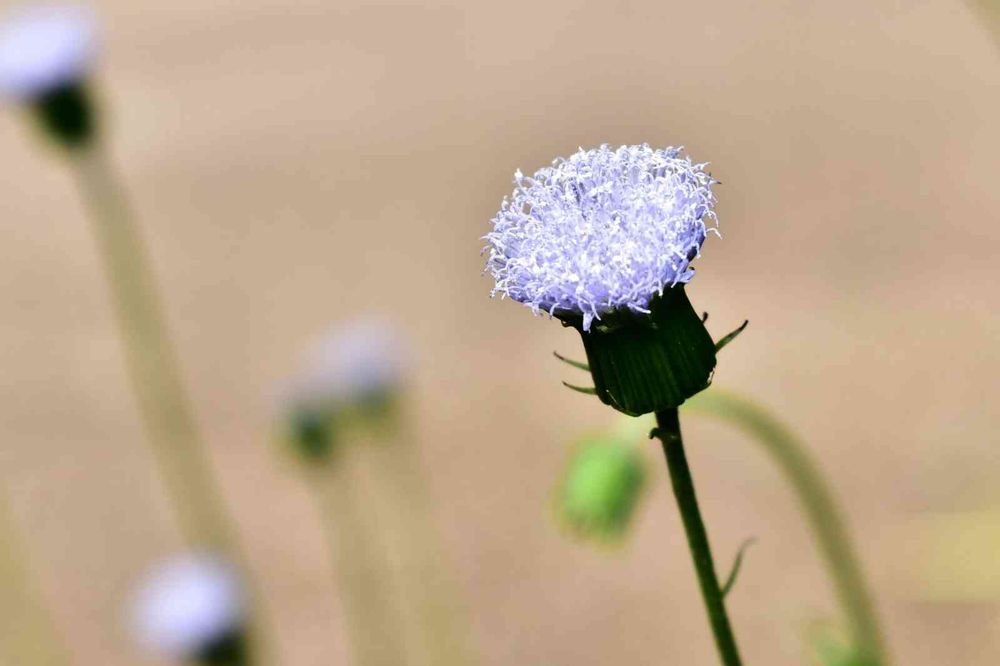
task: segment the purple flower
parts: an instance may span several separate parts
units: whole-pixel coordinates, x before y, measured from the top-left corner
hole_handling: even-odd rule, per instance
[[[159,564],[143,581],[133,601],[131,620],[137,640],[149,649],[177,659],[188,659],[239,628],[244,621],[246,598],[236,570],[227,562],[215,556],[202,553],[191,553],[173,557]]]
[[[79,82],[91,69],[97,48],[93,13],[83,7],[51,5],[31,7],[19,10],[6,17],[0,29],[0,95],[19,101],[30,101],[64,86]]]
[[[589,330],[593,320],[620,308],[647,314],[650,300],[672,286],[690,281],[694,273],[689,263],[698,256],[708,230],[715,230],[713,180],[703,164],[693,163],[689,157],[681,157],[682,148],[654,149],[645,144],[578,151],[567,159],[558,159],[528,178],[519,171],[514,174],[515,189],[492,220],[493,230],[484,237],[489,255],[486,268],[496,280],[492,295],[500,294],[529,306],[536,314],[543,311],[551,315],[572,314],[583,316],[583,330]]]

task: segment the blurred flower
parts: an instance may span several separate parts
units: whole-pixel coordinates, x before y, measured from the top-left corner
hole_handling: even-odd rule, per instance
[[[196,659],[219,650],[221,645],[230,646],[236,636],[242,636],[246,610],[244,592],[235,568],[222,559],[207,554],[184,554],[161,563],[142,582],[132,607],[132,624],[138,641],[150,649],[176,659]]]
[[[569,528],[580,536],[613,539],[622,535],[628,526],[645,481],[645,471],[642,458],[638,450],[626,441],[607,435],[588,439],[581,443],[570,459],[567,471],[558,492],[557,507],[560,517]]]
[[[306,369],[302,376],[302,388],[324,403],[356,403],[393,393],[402,385],[404,360],[403,344],[395,329],[388,321],[373,317],[365,317],[341,324],[330,330],[313,351]]]
[[[515,172],[515,190],[492,221],[493,231],[487,234],[489,256],[486,268],[496,280],[493,292],[530,306],[534,312],[567,313],[583,316],[582,330],[588,331],[594,318],[619,309],[647,314],[651,300],[666,288],[689,281],[694,274],[689,263],[698,256],[707,231],[705,220],[715,220],[712,177],[688,157],[681,157],[681,148],[654,149],[645,144],[579,151],[567,159],[558,159],[528,178],[519,171]]]
[[[33,101],[58,89],[80,83],[89,72],[96,54],[97,41],[93,14],[82,7],[53,5],[24,8],[12,13],[0,28],[0,94],[18,101]]]
[[[390,415],[392,406],[404,382],[405,351],[401,336],[388,321],[375,317],[364,317],[334,327],[320,341],[307,357],[300,374],[293,379],[282,400],[282,412],[293,442],[299,451],[310,458],[322,458],[329,454],[339,426],[358,418],[368,421],[383,421]]]

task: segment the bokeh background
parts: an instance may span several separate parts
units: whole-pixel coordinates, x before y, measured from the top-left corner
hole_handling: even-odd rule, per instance
[[[388,312],[409,334],[414,351],[408,407],[432,485],[435,508],[485,665],[712,664],[715,659],[678,519],[662,468],[626,546],[599,550],[566,539],[550,518],[551,493],[574,435],[612,422],[612,412],[559,386],[573,372],[552,359],[551,350],[580,355],[576,335],[513,304],[489,300],[479,241],[518,167],[528,172],[581,146],[628,143],[683,144],[718,176],[722,238],[709,241],[690,292],[718,336],[747,316],[750,330],[724,354],[715,382],[754,395],[804,434],[844,501],[885,616],[892,652],[906,666],[1000,664],[1000,445],[997,434],[1000,190],[996,184],[1000,138],[1000,55],[986,8],[954,1],[705,3],[679,2],[369,2],[302,0],[99,2],[106,42],[98,81],[115,159],[125,174],[154,260],[185,375],[218,475],[276,627],[283,665],[346,664],[339,606],[315,508],[292,468],[277,455],[271,438],[274,388],[295,368],[303,349],[333,322],[366,312]],[[125,665],[143,660],[128,639],[121,604],[140,571],[181,544],[133,404],[101,265],[69,173],[10,108],[0,116],[0,468],[3,488],[31,559],[31,572],[78,664]],[[803,664],[805,627],[836,610],[807,531],[780,476],[757,447],[725,427],[689,419],[687,446],[721,567],[747,536],[757,536],[730,605],[747,664]]]

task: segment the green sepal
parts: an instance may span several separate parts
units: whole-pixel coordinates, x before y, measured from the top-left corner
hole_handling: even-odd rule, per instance
[[[78,81],[57,88],[41,96],[33,102],[33,110],[37,120],[43,130],[59,144],[70,149],[84,147],[89,144],[95,134],[95,113],[89,89],[83,82]]]
[[[565,387],[577,392],[587,395],[597,395],[597,388],[583,387],[571,384],[564,381],[562,382]]]
[[[720,351],[742,333],[747,327],[749,323],[749,320],[745,320],[740,326],[723,337],[715,344],[716,352]]]
[[[561,317],[564,323],[577,329],[582,337],[597,395],[601,401],[628,415],[637,416],[681,405],[685,400],[708,387],[716,364],[716,348],[702,321],[687,298],[683,284],[667,289],[650,303],[650,314],[621,311],[610,313],[592,323],[590,331],[583,331],[581,317]]]
[[[738,551],[729,574],[725,582],[719,589],[724,600],[732,590],[736,582],[743,563],[745,553],[748,548],[756,542],[755,538],[751,538],[744,541]]]
[[[563,362],[572,367],[585,371],[589,372],[591,370],[587,364],[577,361],[571,359],[561,355],[557,352],[553,351],[553,355],[559,360]]]

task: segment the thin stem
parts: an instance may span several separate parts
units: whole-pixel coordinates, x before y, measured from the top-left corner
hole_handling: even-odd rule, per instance
[[[690,550],[715,641],[722,663],[726,666],[741,666],[741,660],[725,607],[724,599],[715,569],[707,534],[699,509],[692,478],[684,450],[677,410],[673,408],[656,412],[657,427],[654,432],[662,442],[674,493],[683,522]]]
[[[158,293],[139,231],[126,203],[124,194],[100,146],[79,153],[74,162],[81,194],[90,213],[94,234],[102,254],[119,324],[131,381],[148,439],[152,445],[167,489],[175,506],[182,533],[191,544],[203,547],[228,545],[231,535],[221,500],[212,480],[212,475],[192,410],[182,385]]]
[[[0,598],[0,654],[8,659],[2,663],[38,666],[59,666],[69,663],[68,655],[36,587],[29,567],[28,558],[24,557],[24,544],[2,497],[0,497],[0,589],[4,590]]]
[[[386,549],[379,541],[379,526],[371,508],[362,469],[353,450],[337,451],[331,470],[324,466],[310,471],[309,478],[332,555],[337,587],[342,601],[351,654],[357,666],[400,666],[407,663],[404,646],[403,623],[397,597],[391,594],[391,580],[387,574]]]
[[[860,662],[868,666],[883,666],[888,663],[884,642],[873,602],[842,514],[820,469],[810,456],[805,446],[782,424],[761,408],[747,400],[714,388],[686,402],[685,408],[729,421],[759,441],[775,460],[789,481],[805,513],[819,548],[831,574],[838,598],[848,621]]]
[[[175,510],[182,534],[190,547],[218,549],[229,554],[241,568],[249,585],[248,564],[244,555],[236,546],[230,520],[217,487],[193,412],[182,384],[158,292],[141,235],[127,204],[125,193],[100,145],[72,152],[72,160],[81,196],[90,214],[94,236],[102,254],[125,350],[125,358],[138,408],[164,483]],[[255,654],[265,649],[259,626],[254,626]]]
[[[373,486],[373,499],[383,519],[383,527],[398,580],[399,594],[403,602],[410,659],[409,663],[420,666],[469,666],[475,662],[467,637],[470,632],[464,624],[448,565],[433,517],[431,501],[416,442],[405,436],[405,422],[392,429],[398,434],[361,442],[358,448]]]

